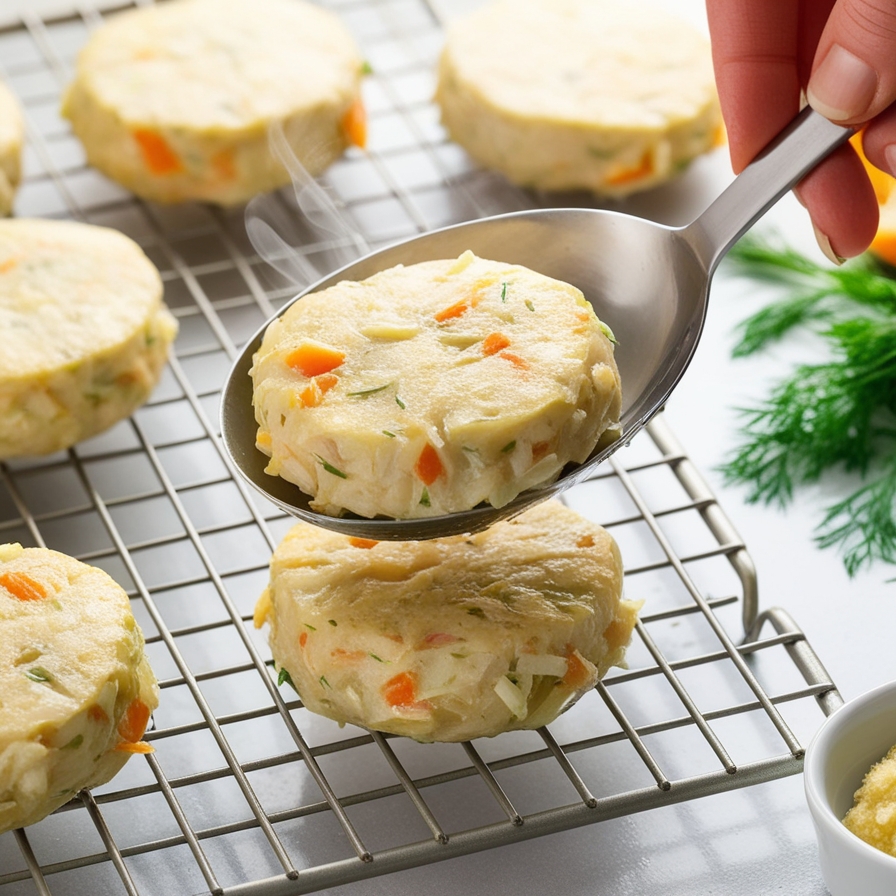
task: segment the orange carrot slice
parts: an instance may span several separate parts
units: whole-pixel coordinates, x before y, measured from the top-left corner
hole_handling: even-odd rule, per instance
[[[18,263],[18,258],[10,257],[1,262],[0,263],[0,273],[4,273],[9,271],[13,269]]]
[[[123,741],[116,745],[114,751],[123,752],[134,754],[149,754],[154,752],[154,747],[146,741],[131,742]]]
[[[180,159],[165,139],[160,134],[148,129],[137,129],[132,133],[138,145],[145,165],[153,174],[164,175],[177,173],[183,170],[183,165]]]
[[[510,339],[498,332],[490,333],[483,341],[482,346],[482,353],[487,356],[493,355],[510,346]]]
[[[587,683],[590,677],[589,671],[583,660],[577,650],[570,648],[567,653],[567,670],[562,680],[563,684],[575,690],[580,688]]]
[[[305,647],[308,639],[308,634],[306,631],[302,631],[299,636],[299,643],[300,647]]]
[[[640,161],[636,166],[621,170],[611,175],[606,178],[606,183],[610,185],[622,185],[642,179],[650,175],[653,171],[653,165],[650,153],[646,152]]]
[[[470,304],[465,300],[459,300],[459,301],[438,312],[434,315],[434,319],[440,323],[459,317],[469,310]]]
[[[150,707],[138,698],[130,703],[118,725],[118,733],[124,741],[134,744],[141,740],[149,721],[151,713]]]
[[[358,537],[349,537],[349,544],[355,548],[369,549],[378,544],[378,541],[370,539]]]
[[[211,163],[212,169],[217,179],[225,181],[235,179],[237,175],[233,147],[227,147],[216,153],[211,159]]]
[[[367,142],[367,121],[366,110],[361,99],[357,97],[341,119],[341,127],[349,143],[363,149]]]
[[[285,363],[291,368],[305,376],[310,378],[328,373],[341,365],[346,357],[344,353],[331,347],[312,343],[303,343],[288,354],[285,359]]]
[[[401,672],[387,681],[383,686],[382,691],[384,698],[389,706],[395,707],[408,705],[417,702],[417,678],[412,672]]]
[[[342,648],[336,648],[331,651],[331,657],[339,663],[348,664],[352,664],[357,663],[367,658],[367,654],[362,650],[349,651]]]
[[[18,572],[8,572],[0,575],[0,586],[6,589],[11,596],[21,601],[33,601],[45,599],[48,595],[47,590],[43,584],[24,573]]]
[[[551,447],[550,441],[544,441],[533,444],[532,449],[532,453],[533,461],[537,461],[547,455]]]
[[[87,710],[87,716],[89,720],[98,724],[104,724],[108,723],[109,719],[108,715],[102,707],[98,704],[94,704]]]
[[[444,468],[437,452],[433,446],[427,443],[424,447],[414,467],[414,471],[417,476],[425,485],[429,486],[444,472]]]
[[[506,351],[500,351],[499,356],[500,357],[508,361],[521,370],[525,370],[529,369],[529,363],[522,357],[512,352]]]
[[[333,374],[328,373],[315,377],[309,385],[300,394],[299,399],[303,407],[315,407],[319,405],[324,395],[334,386],[338,383],[338,377]]]

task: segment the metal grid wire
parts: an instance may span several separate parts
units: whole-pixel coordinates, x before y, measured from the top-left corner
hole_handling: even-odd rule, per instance
[[[24,104],[28,136],[26,176],[15,207],[19,216],[63,217],[116,227],[138,241],[162,272],[168,303],[180,321],[175,353],[152,400],[129,420],[64,454],[0,465],[0,540],[53,547],[106,570],[128,590],[162,689],[149,738],[156,752],[132,759],[114,782],[78,797],[38,825],[0,836],[0,896],[27,893],[305,893],[796,773],[802,769],[803,736],[840,703],[838,693],[797,626],[781,609],[757,613],[756,576],[744,545],[661,418],[565,500],[612,531],[625,557],[627,597],[645,601],[625,670],[616,670],[549,728],[465,744],[423,745],[335,724],[311,714],[275,684],[264,638],[251,625],[252,606],[266,582],[269,555],[292,521],[232,477],[217,436],[219,389],[237,349],[296,288],[277,279],[246,238],[242,212],[190,205],[167,208],[141,202],[91,169],[56,110],[78,49],[106,12],[89,6],[59,18],[26,17],[0,29],[0,74]],[[475,167],[442,133],[431,100],[434,60],[443,34],[438,19],[422,0],[330,0],[360,42],[374,72],[367,84],[371,150],[349,152],[323,179],[353,229],[372,247],[458,220],[531,206],[540,200]],[[311,237],[299,250],[310,271],[326,274],[327,243]]]

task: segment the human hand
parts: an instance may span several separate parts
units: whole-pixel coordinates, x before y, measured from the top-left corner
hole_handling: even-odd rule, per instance
[[[864,127],[863,148],[867,159],[882,170],[896,174],[896,107],[890,108],[896,96],[896,2],[892,0],[706,0],[716,79],[726,125],[733,169],[739,171],[799,112],[803,92],[814,109],[839,124]],[[811,172],[794,191],[809,211],[821,249],[835,262],[863,252],[873,239],[878,224],[878,206],[865,169],[852,147],[846,144]]]

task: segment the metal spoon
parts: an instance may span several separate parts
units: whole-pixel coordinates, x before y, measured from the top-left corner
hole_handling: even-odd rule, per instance
[[[583,465],[569,465],[554,483],[526,491],[503,508],[481,505],[463,512],[411,520],[332,517],[311,510],[308,497],[293,484],[263,471],[268,459],[255,447],[256,427],[249,370],[267,324],[248,342],[224,383],[221,418],[223,443],[239,473],[277,506],[295,517],[345,534],[379,540],[417,540],[482,530],[589,477],[594,467],[627,442],[660,410],[689,365],[703,328],[711,279],[718,263],[734,242],[806,173],[850,137],[852,130],[837,126],[807,107],[725,190],[697,219],[683,227],[670,227],[616,212],[590,209],[533,210],[480,219],[425,234],[372,253],[324,278],[293,299],[345,280],[361,280],[393,265],[456,257],[469,248],[480,257],[524,266],[579,287],[619,340],[615,351],[623,388],[622,439],[592,455]]]

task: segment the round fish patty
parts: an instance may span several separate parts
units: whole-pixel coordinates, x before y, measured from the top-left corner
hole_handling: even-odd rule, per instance
[[[300,522],[289,531],[271,558],[270,583],[256,606],[255,625],[270,624],[270,646],[281,677],[290,679],[308,709],[338,721],[427,741],[460,741],[545,725],[594,686],[612,665],[622,665],[639,606],[621,598],[623,569],[616,543],[605,530],[558,502],[549,500],[479,534],[413,542],[377,542],[355,539]]]
[[[143,651],[144,642],[125,591],[104,572],[53,550],[0,544],[0,833],[35,823],[72,798],[77,791],[107,783],[133,754],[152,751],[142,738],[150,716],[159,702],[156,680]]]
[[[160,375],[178,326],[162,301],[162,283],[158,272],[136,243],[115,230],[67,221],[11,219],[0,222],[0,397],[0,459],[57,452],[98,433],[129,415],[148,398]]]
[[[141,197],[165,203],[196,200],[231,206],[290,182],[289,173],[270,152],[268,126],[280,126],[298,159],[313,176],[342,154],[349,141],[363,142],[363,109],[359,95],[363,64],[352,37],[333,13],[301,0],[175,0],[115,15],[93,33],[78,57],[75,75],[63,98],[62,112],[85,147],[88,162]]]
[[[663,10],[638,2],[603,0],[496,0],[451,23],[440,60],[436,98],[448,134],[484,166],[500,171],[517,184],[550,190],[587,189],[599,194],[621,196],[665,182],[685,168],[691,160],[719,144],[723,133],[708,40],[696,28]]]
[[[525,489],[552,482],[567,462],[584,462],[601,439],[616,438],[621,404],[620,381],[609,336],[578,288],[519,266],[484,260],[466,251],[460,258],[393,267],[360,282],[346,281],[300,299],[268,327],[252,367],[258,448],[271,457],[266,471],[294,483],[312,498],[313,509],[334,516],[347,510],[364,517],[418,518],[466,510],[484,501],[500,508]]]
[[[8,215],[12,212],[14,198],[21,176],[21,157],[24,138],[24,126],[18,102],[6,86],[0,82],[0,216]]]

